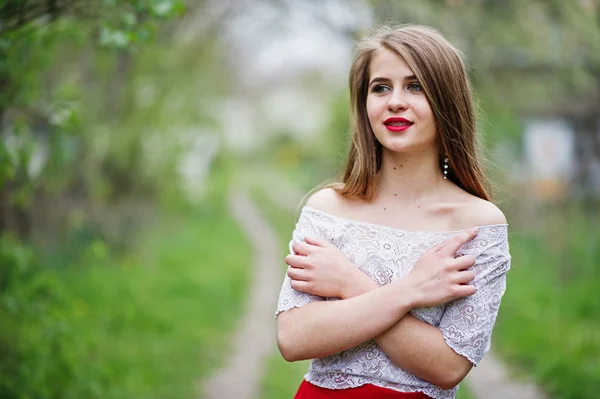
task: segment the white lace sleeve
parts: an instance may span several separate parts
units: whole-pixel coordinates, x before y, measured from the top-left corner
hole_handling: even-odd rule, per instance
[[[311,302],[324,300],[325,298],[294,290],[290,284],[290,279],[286,273],[280,293],[275,317],[287,310],[294,308],[301,307]],[[307,213],[303,212],[300,216],[292,235],[292,239],[289,244],[289,252],[293,253],[292,246],[298,242],[303,242],[306,236],[318,238],[325,238],[322,233],[321,229],[316,226],[319,221],[311,217]]]
[[[506,288],[506,273],[510,267],[510,258],[507,236],[502,234],[497,240],[479,242],[480,245],[487,246],[477,256],[473,270],[475,274],[474,284],[477,291],[471,296],[460,299],[448,304],[439,325],[445,340],[448,345],[459,354],[465,357],[475,365],[480,361],[490,348],[492,332],[500,306],[501,300]]]

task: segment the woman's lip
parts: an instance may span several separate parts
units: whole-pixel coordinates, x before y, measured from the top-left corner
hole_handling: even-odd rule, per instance
[[[399,125],[390,125],[386,124],[385,127],[390,131],[395,132],[399,132],[404,131],[411,127],[412,125],[413,124]]]
[[[397,123],[407,123],[412,124],[413,122],[405,118],[401,117],[388,117],[384,122],[384,124]]]

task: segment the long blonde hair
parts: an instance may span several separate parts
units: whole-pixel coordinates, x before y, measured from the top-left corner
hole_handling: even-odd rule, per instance
[[[433,112],[438,138],[440,171],[444,159],[447,155],[449,167],[448,178],[467,192],[486,200],[490,200],[489,183],[482,164],[477,134],[475,110],[473,104],[471,87],[460,52],[433,28],[413,25],[403,25],[395,28],[384,26],[378,28],[370,35],[364,38],[357,44],[349,75],[351,131],[351,142],[345,169],[341,177],[342,183],[327,184],[346,197],[358,198],[369,201],[374,198],[377,189],[376,176],[381,167],[382,157],[382,146],[377,140],[370,125],[366,107],[369,79],[369,66],[376,49],[384,48],[394,52],[404,59],[419,81]]]

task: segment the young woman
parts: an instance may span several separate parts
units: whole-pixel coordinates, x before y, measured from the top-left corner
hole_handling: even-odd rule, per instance
[[[277,343],[287,361],[314,359],[295,398],[454,398],[460,382],[489,349],[491,334],[505,287],[505,275],[510,266],[505,215],[490,202],[478,153],[476,125],[469,82],[459,52],[434,29],[418,26],[403,26],[394,29],[381,28],[358,44],[349,76],[352,122],[352,142],[342,182],[316,192],[302,209],[286,259],[289,266],[279,299],[277,314]]]

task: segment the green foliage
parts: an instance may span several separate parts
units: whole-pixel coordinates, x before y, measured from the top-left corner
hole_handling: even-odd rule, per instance
[[[0,228],[5,229],[6,215],[25,215],[37,223],[18,238],[6,233],[0,240],[0,398],[175,398],[196,397],[197,381],[219,363],[244,296],[249,250],[244,238],[224,206],[230,171],[227,160],[219,160],[206,184],[206,198],[194,208],[182,199],[178,170],[180,155],[189,146],[184,137],[191,130],[210,129],[211,117],[186,99],[195,98],[200,85],[213,101],[212,84],[223,94],[221,79],[212,76],[218,57],[217,43],[197,41],[194,53],[180,47],[174,40],[164,43],[166,22],[182,14],[183,0],[107,1],[64,3],[67,7],[46,24],[34,18],[25,23],[11,24],[6,13],[0,13],[0,117],[3,121],[0,144]],[[189,74],[189,64],[204,56],[208,57]],[[182,96],[180,107],[168,96],[175,92]]]
[[[118,49],[125,49],[132,45],[144,42],[154,36],[159,26],[160,20],[169,19],[181,15],[185,10],[185,5],[183,1],[179,0],[142,0],[128,1],[104,0],[102,9],[104,17],[102,17],[99,34],[99,43],[101,46],[110,47]]]
[[[27,247],[11,236],[2,237],[0,245],[0,398],[74,399],[79,398],[197,398],[197,381],[207,375],[222,359],[229,336],[245,296],[250,249],[235,221],[228,215],[224,199],[228,176],[220,171],[206,183],[212,188],[207,199],[194,211],[160,216],[137,240],[132,250],[116,257],[102,241],[93,238],[81,251],[81,262],[50,269]]]
[[[121,84],[119,80],[126,80],[132,68],[131,55],[150,45],[150,39],[157,36],[161,24],[183,14],[184,2],[180,0],[95,1],[82,8],[80,2],[64,2],[53,13],[44,2],[14,0],[0,6],[0,117],[2,121],[0,146],[0,191],[11,183],[6,195],[10,209],[27,209],[27,201],[37,193],[46,190],[62,194],[74,186],[83,185],[86,191],[99,188],[100,192],[109,194],[120,188],[115,176],[94,180],[105,172],[103,168],[121,154],[130,162],[120,166],[133,182],[139,181],[140,158],[141,126],[134,130],[135,135],[129,134],[129,140],[119,141],[108,149],[108,155],[89,168],[79,169],[75,166],[88,159],[95,148],[93,135],[98,133],[92,126],[99,126],[114,130],[109,120],[124,122],[124,118],[119,117],[127,102],[128,86]],[[39,23],[45,16],[53,16],[50,23]],[[156,186],[156,180],[139,185]],[[105,89],[110,80],[115,88]],[[107,117],[106,111],[114,114]]]
[[[600,229],[593,219],[570,205],[563,208],[544,210],[543,227],[538,233],[524,232],[513,232],[511,241],[512,267],[508,275],[508,287],[502,306],[494,336],[503,355],[539,380],[555,399],[594,399],[600,389],[600,367],[597,360],[600,356],[600,337],[597,333],[600,322],[600,303],[596,289],[600,284],[600,271],[597,260],[600,256],[600,251],[597,245]]]
[[[64,380],[73,372],[73,365],[69,364],[67,335],[68,327],[64,320],[65,312],[65,300],[60,281],[50,274],[38,269],[32,251],[12,236],[3,236],[0,240],[1,285],[0,291],[0,346],[2,353],[0,357],[0,396],[4,398],[43,397],[60,397]]]

